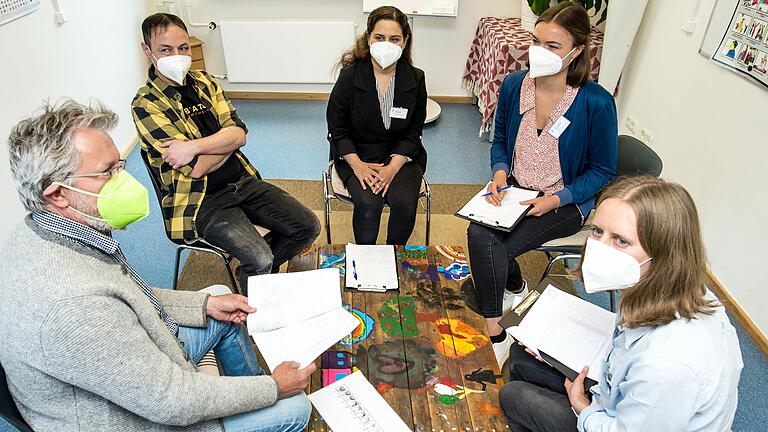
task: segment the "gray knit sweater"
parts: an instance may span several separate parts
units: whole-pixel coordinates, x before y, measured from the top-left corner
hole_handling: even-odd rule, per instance
[[[28,217],[11,234],[0,256],[0,362],[6,371],[10,390],[22,415],[35,431],[223,431],[219,418],[272,405],[277,399],[277,385],[271,377],[216,377],[198,372],[147,298],[122,266],[109,257],[89,248],[79,246],[40,228]],[[154,290],[165,310],[182,326],[205,327],[206,293]]]

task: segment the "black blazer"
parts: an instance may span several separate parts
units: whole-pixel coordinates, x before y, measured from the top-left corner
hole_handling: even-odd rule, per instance
[[[356,152],[362,161],[375,163],[388,163],[391,154],[399,154],[409,157],[421,166],[423,173],[426,169],[427,155],[421,140],[423,126],[426,115],[426,104],[427,96],[424,72],[408,63],[403,59],[399,60],[396,69],[393,107],[407,108],[408,112],[405,119],[392,118],[389,131],[384,128],[373,69],[370,59],[366,59],[343,68],[332,90],[326,112],[328,127],[328,137],[331,147],[331,156],[336,162],[337,171],[342,180],[346,181],[353,172],[346,162],[339,157]]]

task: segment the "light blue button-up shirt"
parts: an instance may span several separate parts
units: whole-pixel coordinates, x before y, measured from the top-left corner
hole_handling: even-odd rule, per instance
[[[618,329],[598,383],[590,389],[593,396],[591,405],[582,411],[578,418],[578,430],[582,432],[611,431],[680,431],[730,431],[737,404],[737,387],[743,364],[735,330],[729,321],[723,307],[719,306],[712,315],[703,315],[693,320],[678,319],[666,325],[652,328]],[[709,292],[708,298],[715,299]]]

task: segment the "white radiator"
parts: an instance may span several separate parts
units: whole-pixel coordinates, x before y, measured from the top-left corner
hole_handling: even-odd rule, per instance
[[[333,70],[342,53],[354,44],[355,26],[353,22],[281,21],[221,21],[221,35],[228,80],[234,83],[331,83],[335,81]]]

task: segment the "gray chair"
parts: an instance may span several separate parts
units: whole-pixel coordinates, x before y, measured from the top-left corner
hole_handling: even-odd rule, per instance
[[[232,291],[238,292],[238,286],[230,264],[234,257],[224,250],[208,243],[204,239],[184,240],[174,239],[170,237],[166,231],[169,240],[177,245],[174,268],[174,273],[172,287],[175,291],[177,286],[182,253],[186,250],[213,254],[224,264],[231,284]],[[160,183],[149,164],[148,156],[144,150],[140,150],[141,156],[146,168],[161,209],[162,207],[162,191]],[[257,230],[263,237],[267,237],[269,230],[259,226],[255,226]]]
[[[618,140],[618,149],[616,175],[621,176],[646,174],[659,177],[663,168],[662,160],[654,151],[639,140],[629,135],[619,135]],[[581,259],[582,249],[590,233],[590,226],[593,212],[589,214],[582,230],[573,235],[552,240],[535,249],[547,254],[548,262],[547,267],[542,275],[541,280],[549,276],[554,265],[559,261],[565,261],[571,259]],[[611,310],[614,310],[615,302],[615,293],[610,291],[610,302]]]
[[[4,369],[0,366],[0,430],[10,432],[10,429],[2,422],[4,421],[20,432],[32,432],[32,430],[24,420],[17,408],[9,390]]]
[[[323,185],[323,189],[325,222],[326,235],[328,244],[331,244],[331,228],[330,224],[331,204],[331,200],[337,200],[349,204],[353,204],[351,197],[345,185],[338,175],[335,169],[334,162],[330,161],[327,168],[323,171],[321,180]],[[425,244],[429,246],[431,215],[431,190],[426,178],[422,177],[422,182],[419,194],[419,198],[424,198],[426,202],[425,210],[426,214]]]

